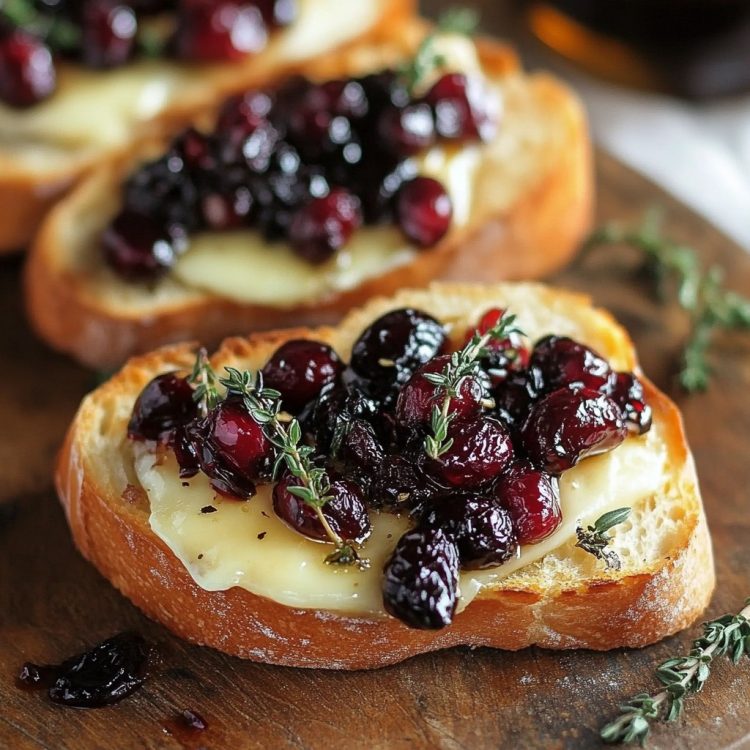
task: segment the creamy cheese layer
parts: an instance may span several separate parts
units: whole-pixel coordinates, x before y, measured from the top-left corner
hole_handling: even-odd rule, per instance
[[[237,586],[290,607],[321,609],[362,614],[382,614],[382,570],[399,537],[409,526],[408,518],[386,513],[371,512],[373,532],[362,548],[362,555],[372,562],[367,571],[325,564],[326,545],[308,539],[287,527],[273,512],[270,486],[260,486],[257,496],[245,502],[221,498],[210,488],[207,478],[201,474],[185,482],[179,479],[174,455],[158,459],[141,444],[135,446],[135,472],[150,501],[150,526],[181,561],[197,584],[208,591],[224,590]],[[611,453],[589,458],[562,476],[560,485],[563,522],[555,533],[539,544],[523,546],[519,556],[498,567],[479,571],[463,571],[460,576],[461,610],[485,587],[554,551],[574,537],[576,525],[590,523],[605,511],[633,504],[660,491],[666,481],[667,457],[657,424],[645,437],[629,438]],[[216,512],[201,513],[208,504],[216,508]]]

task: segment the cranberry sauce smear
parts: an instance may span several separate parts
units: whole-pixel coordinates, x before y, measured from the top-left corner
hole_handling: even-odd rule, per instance
[[[102,642],[88,651],[73,657],[57,665],[40,666],[29,663],[23,665],[18,678],[20,686],[37,689],[47,689],[50,700],[63,705],[78,708],[94,708],[106,706],[118,702],[138,689],[147,678],[151,648],[141,636],[133,633],[122,633]]]
[[[163,0],[156,2],[136,0],[46,0],[29,4],[28,28],[19,28],[0,10],[0,103],[19,108],[31,106],[49,97],[56,89],[56,63],[58,58],[69,60],[90,69],[110,69],[125,65],[143,53],[154,55],[153,34],[148,45],[144,40],[149,31],[139,34],[151,21],[150,17],[159,14],[152,27],[161,29],[156,51],[191,62],[216,62],[237,61],[263,50],[273,30],[293,23],[296,13],[296,3],[292,0]],[[65,40],[58,32],[62,22],[66,26]]]
[[[219,231],[244,227],[259,230],[266,241],[286,241],[295,254],[312,265],[324,264],[347,244],[360,225],[396,224],[408,242],[420,248],[435,247],[451,228],[454,207],[445,185],[429,176],[419,175],[413,157],[439,141],[458,143],[491,138],[495,124],[488,106],[475,96],[478,87],[463,75],[449,74],[438,80],[424,97],[414,97],[402,77],[390,70],[357,78],[316,83],[293,77],[275,90],[249,92],[226,101],[210,134],[191,131],[177,138],[161,158],[141,166],[125,181],[121,214],[113,219],[104,235],[104,257],[113,270],[127,280],[157,279],[164,268],[174,264],[186,242],[171,243],[174,253],[166,253],[162,238],[184,237],[202,230]],[[208,59],[227,45],[222,23],[237,16],[245,19],[243,26],[252,37],[251,15],[259,6],[189,0],[185,5],[197,20],[183,19],[178,32],[178,52],[187,44],[202,59]],[[133,217],[141,217],[149,231],[133,229]]]
[[[411,528],[396,544],[383,572],[384,609],[413,627],[433,629],[449,625],[455,613],[459,570],[499,566],[517,555],[521,546],[539,543],[557,531],[562,522],[559,476],[588,457],[614,449],[630,434],[641,435],[650,428],[652,416],[641,381],[632,373],[614,371],[598,353],[571,338],[546,336],[532,348],[518,331],[476,349],[474,334],[487,335],[503,318],[501,307],[486,311],[470,331],[450,329],[431,315],[411,307],[389,311],[371,322],[353,343],[349,365],[324,341],[292,339],[279,345],[262,368],[262,386],[280,394],[272,407],[289,430],[293,414],[298,421],[301,450],[309,460],[308,471],[323,470],[321,515],[302,497],[311,487],[281,464],[275,481],[271,469],[278,455],[266,429],[248,409],[246,400],[231,392],[204,412],[195,405],[193,387],[175,371],[160,375],[147,384],[135,404],[128,435],[135,440],[158,440],[175,451],[184,478],[203,471],[213,488],[231,499],[252,499],[258,484],[272,484],[272,508],[280,521],[306,538],[325,543],[336,537],[356,546],[364,543],[363,557],[380,513],[395,513],[411,520]],[[438,441],[436,423],[445,418],[445,436]],[[451,342],[459,342],[462,351],[450,354]],[[463,361],[456,380],[449,373]]]

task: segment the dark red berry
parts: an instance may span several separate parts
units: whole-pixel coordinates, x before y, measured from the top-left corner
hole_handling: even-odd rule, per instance
[[[496,489],[496,498],[509,513],[521,544],[534,544],[551,535],[559,526],[562,521],[562,514],[560,505],[558,480],[546,473],[535,468],[527,461],[514,461],[500,477]]]
[[[143,281],[156,279],[168,271],[176,261],[177,253],[174,240],[159,223],[145,216],[126,210],[121,213],[106,227],[101,240],[104,257],[109,266],[124,278]]]
[[[457,602],[459,562],[458,551],[455,543],[446,532],[439,528],[425,526],[413,529],[402,536],[384,570],[383,599],[385,610],[411,627],[423,629],[441,629],[452,622]]]
[[[436,356],[443,348],[445,341],[445,329],[433,316],[411,308],[405,308],[388,312],[376,320],[362,332],[352,348],[351,366],[356,373],[365,378],[377,381],[381,380],[402,383],[406,381],[416,369]]]
[[[631,373],[627,372],[617,373],[611,397],[622,410],[629,432],[639,435],[648,432],[652,424],[652,408],[646,403],[643,386],[640,380]]]
[[[427,525],[440,527],[453,537],[457,545],[462,568],[475,569],[500,565],[515,556],[518,551],[518,542],[511,517],[508,512],[492,499],[469,493],[458,493],[434,498],[424,516],[422,522]]]
[[[341,479],[331,483],[330,491],[331,499],[322,507],[322,512],[331,529],[346,541],[361,543],[371,534],[370,520],[358,486],[353,482]],[[329,539],[325,529],[314,508],[290,491],[289,487],[300,486],[299,480],[293,477],[284,477],[275,486],[273,492],[273,502],[274,510],[281,519],[294,530],[310,538],[322,541]]]
[[[565,386],[580,386],[608,393],[614,383],[615,376],[606,360],[590,348],[567,337],[547,336],[536,343],[530,361],[530,367],[540,373],[544,389],[549,392]]]
[[[253,199],[249,190],[245,187],[238,187],[230,193],[211,192],[203,195],[201,199],[201,214],[206,225],[211,229],[220,231],[244,226],[253,206]]]
[[[178,56],[186,60],[208,62],[242,59],[246,54],[258,52],[265,46],[267,39],[267,30],[261,12],[255,4],[238,0],[181,0],[178,12],[178,25],[175,37],[175,50]]]
[[[49,97],[56,89],[56,71],[50,50],[43,42],[34,36],[20,29],[16,29],[5,35],[0,35],[0,101],[14,107],[29,107]]]
[[[143,389],[136,400],[128,426],[128,435],[131,439],[142,440],[158,440],[182,425],[186,424],[197,416],[197,407],[194,397],[194,390],[184,377],[180,377],[175,371],[156,376]]]
[[[506,379],[499,383],[492,391],[492,397],[495,402],[495,411],[499,418],[510,427],[520,428],[526,419],[532,407],[540,392],[541,382],[534,370],[521,370],[511,372]]]
[[[372,474],[382,472],[383,464],[386,459],[383,446],[378,438],[372,425],[362,419],[354,419],[347,425],[341,425],[344,427],[339,446],[333,446],[333,452],[344,461],[347,465]]]
[[[395,106],[386,107],[380,114],[378,124],[378,134],[384,147],[395,155],[401,158],[411,156],[432,145],[435,140],[435,125],[431,108],[426,104],[414,103],[402,108]]]
[[[268,93],[261,91],[251,91],[229,99],[223,106],[219,114],[215,131],[225,147],[230,158],[236,157],[241,151],[243,145],[248,138],[259,129],[263,129],[269,127],[268,118],[274,102]]]
[[[81,20],[82,41],[81,46],[81,55],[85,65],[96,68],[109,68],[122,65],[129,60],[135,48],[137,25],[136,15],[132,7],[117,0],[89,0],[83,4]]]
[[[513,458],[513,447],[509,431],[497,420],[485,417],[465,423],[452,423],[448,430],[448,439],[453,441],[448,449],[437,458],[428,460],[427,469],[440,481],[452,487],[475,488],[488,484],[502,472]]]
[[[536,403],[522,429],[522,441],[527,454],[535,465],[553,474],[557,475],[577,464],[583,458],[612,450],[623,441],[627,433],[620,408],[611,398],[592,389],[578,389],[562,388],[551,393]]]
[[[480,77],[469,77],[461,73],[449,73],[440,78],[425,95],[424,100],[433,107],[437,132],[442,138],[455,139],[479,138],[486,141],[493,139],[497,129],[497,100]]]
[[[431,247],[438,243],[447,233],[451,225],[453,210],[451,198],[441,183],[431,177],[417,177],[403,184],[396,197],[396,213],[399,226],[409,240],[421,247]]]
[[[318,397],[324,387],[336,381],[343,369],[343,365],[335,351],[328,345],[317,341],[307,340],[293,340],[285,343],[273,354],[263,369],[264,382],[267,387],[277,390],[281,393],[283,409],[297,414],[304,405]]]
[[[400,508],[411,507],[422,501],[434,491],[428,485],[426,478],[413,460],[400,455],[390,455],[385,457],[377,467],[372,477],[369,492],[369,500],[371,505],[378,508],[383,507]]]
[[[292,247],[297,254],[312,263],[321,263],[326,261],[338,250],[345,245],[353,233],[362,223],[361,205],[358,198],[344,188],[334,188],[326,196],[312,199],[298,210],[293,217],[289,229],[289,239]]]

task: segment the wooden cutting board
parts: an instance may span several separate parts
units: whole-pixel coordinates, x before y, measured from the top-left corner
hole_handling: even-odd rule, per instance
[[[369,674],[308,671],[254,664],[183,643],[140,614],[86,563],[73,548],[50,482],[53,455],[81,396],[93,386],[93,376],[31,339],[23,319],[17,260],[0,263],[0,359],[3,371],[0,408],[0,748],[108,749],[125,748],[181,748],[182,742],[164,732],[164,723],[186,707],[203,713],[212,727],[189,747],[224,748],[585,748],[598,747],[597,730],[624,697],[654,686],[652,668],[663,659],[687,650],[693,630],[641,651],[560,653],[531,649],[516,653],[460,649],[425,656]],[[697,463],[716,549],[718,585],[709,616],[738,609],[750,592],[750,460],[750,337],[723,337],[715,347],[716,381],[709,393],[687,397],[671,387],[670,376],[684,330],[680,312],[655,305],[632,274],[636,257],[625,248],[607,249],[553,281],[591,292],[597,303],[610,307],[632,333],[640,350],[645,371],[662,387],[670,391],[683,409]],[[54,706],[41,694],[19,691],[13,679],[23,661],[54,662],[113,634],[132,627],[160,645],[164,665],[142,690],[113,708],[81,712]],[[650,203],[665,206],[668,235],[696,245],[705,261],[720,261],[736,289],[750,295],[750,258],[705,222],[612,159],[598,155],[599,219],[635,220]],[[736,748],[750,737],[750,660],[736,668],[720,663],[703,694],[689,699],[686,717],[674,727],[656,729],[651,746],[665,748]]]

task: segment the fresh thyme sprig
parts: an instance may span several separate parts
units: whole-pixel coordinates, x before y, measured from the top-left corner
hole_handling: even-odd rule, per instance
[[[492,340],[502,341],[515,333],[522,334],[514,325],[517,316],[505,313],[495,325],[482,335],[478,330],[469,342],[460,350],[452,354],[450,360],[441,373],[425,373],[424,378],[444,392],[441,404],[434,406],[431,415],[431,434],[426,437],[424,443],[425,453],[435,460],[452,447],[453,440],[448,437],[448,430],[453,416],[450,412],[451,399],[456,396],[462,380],[466,377],[475,373],[479,366],[479,361],[486,353],[486,345]]]
[[[708,353],[714,332],[719,329],[750,329],[750,300],[724,287],[722,269],[715,264],[703,271],[697,255],[692,248],[664,237],[660,231],[660,212],[653,210],[646,214],[640,226],[624,227],[614,224],[607,224],[595,232],[586,243],[586,250],[605,244],[625,243],[642,251],[645,255],[646,267],[655,282],[660,297],[666,299],[670,281],[676,282],[677,296],[680,305],[690,315],[691,331],[683,349],[681,370],[678,376],[680,384],[689,392],[704,390],[708,387],[711,374]]]
[[[413,91],[431,72],[445,64],[445,58],[436,49],[436,40],[440,34],[459,34],[468,36],[474,33],[479,23],[479,15],[476,10],[468,8],[453,8],[447,10],[439,17],[435,31],[426,36],[419,46],[413,58],[402,66],[400,73],[409,91]]]
[[[275,478],[284,465],[301,482],[299,486],[289,485],[288,490],[314,510],[330,542],[335,545],[335,550],[326,557],[326,562],[346,565],[355,564],[362,568],[369,567],[369,562],[359,557],[352,543],[343,539],[330,525],[322,509],[332,499],[330,483],[326,470],[315,465],[312,459],[314,448],[302,444],[302,430],[298,421],[290,415],[280,410],[280,393],[276,390],[264,387],[262,374],[258,372],[240,371],[234,368],[226,367],[227,377],[219,380],[229,394],[240,396],[254,420],[264,426],[269,439],[277,451],[273,472]]]
[[[674,722],[682,713],[686,696],[701,691],[710,675],[710,665],[715,658],[725,655],[736,665],[744,655],[750,655],[750,598],[738,614],[727,614],[703,625],[703,635],[694,641],[689,656],[668,659],[657,668],[656,676],[664,687],[660,692],[638,694],[620,707],[621,715],[601,729],[600,736],[605,742],[613,744],[638,742],[643,746],[654,721]]]
[[[596,558],[604,561],[608,569],[617,570],[621,569],[621,562],[618,555],[612,550],[606,550],[612,538],[607,532],[615,526],[625,521],[630,515],[631,507],[624,507],[606,513],[601,516],[584,530],[581,526],[577,526],[576,533],[578,540],[576,546],[591,554]]]
[[[204,417],[218,402],[220,397],[218,391],[219,380],[209,361],[206,349],[201,347],[196,356],[196,360],[191,373],[187,378],[189,383],[194,386],[193,397],[197,404],[201,413]]]

